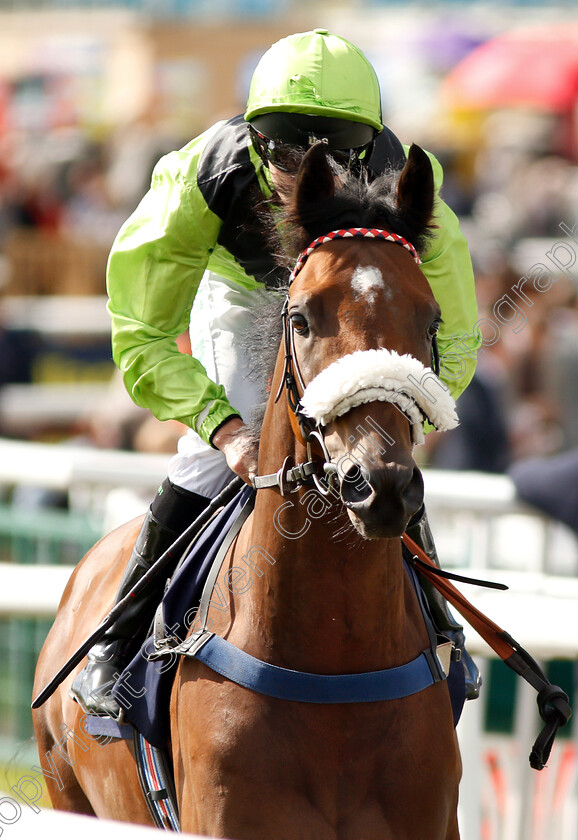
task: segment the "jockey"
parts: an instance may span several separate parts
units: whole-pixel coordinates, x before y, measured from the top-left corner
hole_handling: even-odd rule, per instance
[[[238,337],[252,324],[252,315],[288,277],[276,262],[256,216],[259,199],[268,198],[296,171],[295,165],[310,144],[322,139],[337,162],[374,178],[389,168],[403,167],[408,150],[382,122],[379,85],[374,69],[361,51],[344,38],[320,29],[283,38],[265,53],[253,74],[245,115],[217,123],[181,149],[162,158],[153,172],[151,189],[117,235],[108,264],[109,311],[111,315],[113,355],[132,399],[162,420],[175,419],[189,427],[169,465],[168,474],[151,505],[115,598],[118,603],[235,474],[247,480],[255,469],[254,452],[242,430],[259,398],[247,377],[247,362]],[[443,169],[431,154],[436,192],[434,233],[423,254],[421,267],[443,312],[438,339],[442,376],[455,399],[466,388],[474,373],[478,343],[474,327],[477,316],[473,273],[467,245],[454,214],[439,196]],[[89,713],[119,717],[120,709],[110,694],[112,676],[123,669],[132,638],[149,621],[162,592],[163,583],[150,585],[90,651],[87,665],[74,681],[71,693]],[[435,590],[428,594],[440,630],[451,637],[465,662],[469,697],[478,696],[479,672],[464,648],[463,628],[448,613],[447,604]],[[435,559],[433,542],[423,507],[407,532]],[[189,328],[193,355],[180,353],[175,340]]]

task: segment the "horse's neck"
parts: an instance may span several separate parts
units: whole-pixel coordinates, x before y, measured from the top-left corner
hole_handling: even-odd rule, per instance
[[[314,490],[304,489],[283,499],[275,490],[259,490],[251,519],[241,533],[235,552],[234,566],[242,558],[251,575],[251,585],[234,595],[232,635],[255,655],[264,655],[264,648],[274,653],[279,664],[310,671],[339,673],[358,670],[371,670],[404,663],[425,645],[424,628],[414,594],[403,566],[400,540],[364,540],[354,531],[341,504],[336,502],[324,513],[323,497]],[[300,460],[304,455],[297,444],[289,454],[286,445],[276,445],[276,441],[294,441],[292,434],[284,429],[286,412],[281,412],[267,439],[270,456],[260,457],[259,472],[276,472],[287,453]]]
[[[310,660],[314,658],[314,649],[322,651],[322,663],[309,662],[310,670],[323,670],[332,664],[336,672],[350,669],[387,667],[398,656],[398,664],[407,660],[406,649],[411,654],[422,646],[414,595],[403,567],[400,540],[364,541],[349,530],[342,538],[334,533],[345,524],[341,519],[336,523],[331,513],[317,520],[303,513],[298,501],[278,498],[257,500],[248,548],[258,557],[261,576],[256,577],[248,600],[238,606],[259,614],[260,631],[274,644],[286,648],[285,653],[292,656],[296,650],[306,649]],[[283,531],[297,533],[306,527],[307,532],[292,540],[279,532],[280,508],[289,501],[293,506],[283,508]],[[368,662],[360,663],[359,656],[365,657]]]

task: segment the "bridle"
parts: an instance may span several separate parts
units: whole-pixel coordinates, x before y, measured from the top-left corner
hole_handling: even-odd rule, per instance
[[[203,626],[175,647],[174,637],[155,639],[155,652],[148,655],[149,660],[182,655],[198,659],[218,674],[260,694],[294,702],[328,703],[371,702],[403,698],[417,693],[446,678],[447,674],[438,655],[437,630],[425,605],[431,599],[423,597],[423,579],[463,615],[507,665],[538,691],[538,707],[545,724],[530,754],[530,766],[539,771],[545,767],[558,728],[565,725],[572,714],[568,696],[560,687],[552,685],[532,657],[508,634],[471,604],[448,579],[500,589],[508,588],[502,584],[469,578],[440,569],[428,554],[405,533],[401,540],[408,573],[418,597],[430,639],[430,646],[411,662],[387,670],[341,675],[321,675],[287,669],[259,660],[207,629],[207,616],[213,590],[229,547],[253,508],[245,503],[219,551],[204,587],[199,608]],[[290,417],[295,419],[299,434],[306,442],[308,461],[297,465],[287,458],[276,474],[253,477],[253,488],[278,486],[282,496],[313,480],[319,492],[326,496],[333,492],[332,484],[336,471],[324,442],[321,423],[304,414],[301,408],[302,395],[312,385],[305,386],[296,356],[293,330],[288,320],[288,294],[282,310],[285,356],[284,373],[275,400],[286,390]],[[380,230],[352,228],[330,233],[313,241],[300,256],[290,277],[290,285],[315,247],[338,238],[363,236],[396,242],[411,252],[419,266],[420,261],[414,247],[402,237]],[[312,442],[319,443],[325,459],[324,465],[312,460]],[[432,353],[435,375],[439,377],[439,357],[433,340]],[[314,378],[313,383],[332,367],[335,362]],[[416,568],[421,572],[422,580],[418,579]],[[327,477],[327,485],[323,484],[323,476]]]
[[[295,437],[306,446],[307,461],[297,465],[288,457],[278,472],[270,475],[252,477],[253,488],[278,487],[282,496],[306,484],[313,484],[323,496],[336,495],[335,483],[337,472],[326,446],[321,425],[302,411],[301,398],[307,386],[301,373],[295,347],[294,330],[290,322],[288,311],[290,293],[286,294],[281,314],[283,331],[284,359],[284,370],[275,399],[276,404],[285,389],[291,424]],[[348,228],[332,231],[315,239],[299,255],[289,279],[289,288],[305,264],[309,256],[320,246],[338,239],[359,237],[389,241],[404,247],[412,256],[417,265],[422,264],[417,251],[411,243],[400,235],[376,228]],[[435,335],[432,341],[432,359],[434,372],[439,376],[439,355]],[[320,449],[325,462],[315,461],[313,449],[317,445]]]

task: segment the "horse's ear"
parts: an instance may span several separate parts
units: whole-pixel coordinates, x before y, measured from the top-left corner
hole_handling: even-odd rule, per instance
[[[434,190],[433,169],[429,158],[423,149],[415,144],[411,144],[407,161],[402,171],[398,182],[396,204],[402,212],[408,214],[421,233],[425,231],[432,218],[434,199]]]
[[[335,193],[335,177],[327,159],[326,144],[318,142],[307,151],[302,160],[296,179],[295,188],[292,199],[292,215],[297,223],[307,228],[312,206],[317,205],[333,197]]]

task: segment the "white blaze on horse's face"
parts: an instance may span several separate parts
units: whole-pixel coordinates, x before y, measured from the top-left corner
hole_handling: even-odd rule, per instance
[[[391,296],[391,292],[386,288],[381,271],[376,266],[360,266],[355,269],[351,282],[352,289],[356,298],[364,298],[367,302],[371,304],[375,303],[377,295],[380,291],[384,291],[387,299]]]

